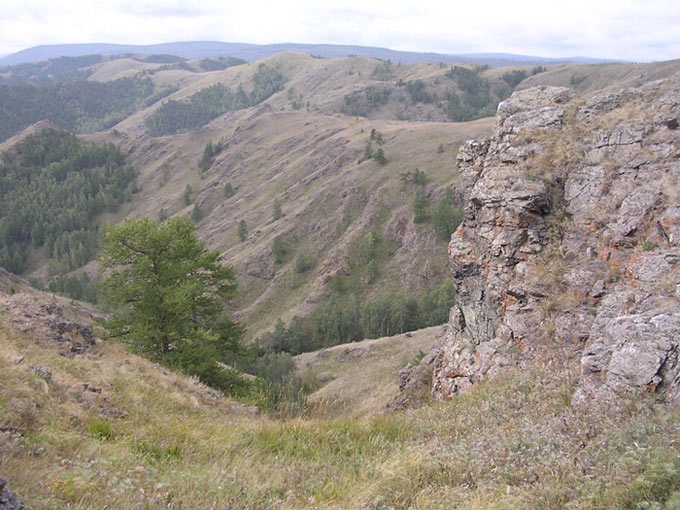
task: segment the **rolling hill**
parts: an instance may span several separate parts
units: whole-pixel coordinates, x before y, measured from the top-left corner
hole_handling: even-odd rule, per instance
[[[546,64],[560,62],[595,63],[599,60],[580,57],[557,59],[521,55],[489,53],[452,55],[444,54],[397,51],[384,48],[349,45],[298,44],[288,43],[263,45],[239,43],[229,43],[210,41],[193,41],[150,45],[90,44],[48,45],[29,48],[0,58],[0,65],[12,65],[30,62],[37,62],[62,57],[76,57],[90,55],[118,55],[129,54],[174,55],[190,60],[228,56],[240,58],[249,61],[257,61],[283,52],[300,52],[328,58],[341,58],[353,55],[392,61],[405,64],[421,62],[431,62],[458,63],[467,62],[497,66]]]

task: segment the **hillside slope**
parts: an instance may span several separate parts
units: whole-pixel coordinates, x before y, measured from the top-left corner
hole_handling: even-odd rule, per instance
[[[432,289],[435,275],[445,271],[444,245],[427,225],[414,225],[412,207],[417,186],[405,185],[401,175],[419,169],[427,174],[426,192],[433,203],[442,198],[447,188],[456,189],[452,166],[457,147],[470,137],[488,132],[490,120],[467,123],[390,121],[337,114],[345,94],[363,80],[380,63],[357,58],[334,61],[289,54],[264,62],[289,77],[286,87],[259,106],[228,113],[189,133],[153,138],[145,134],[144,120],[158,105],[131,116],[110,132],[88,136],[97,142],[112,141],[129,153],[130,161],[141,170],[139,181],[141,189],[117,216],[104,219],[115,222],[128,215],[190,214],[195,204],[202,211],[197,231],[211,249],[216,249],[238,269],[241,292],[240,314],[253,336],[270,327],[276,319],[308,314],[328,292],[329,279],[337,273],[354,278],[357,292],[362,297],[380,292],[407,289],[416,297]],[[352,251],[367,232],[373,232],[385,251],[380,261],[380,274],[371,286],[358,282],[360,275],[348,275]],[[233,88],[258,68],[254,64],[208,74],[169,98],[177,99],[219,82]],[[208,142],[223,146],[207,170],[199,170],[198,166]],[[387,162],[382,165],[365,156],[367,144],[383,149]],[[286,241],[288,253],[277,263],[273,248],[276,238]],[[301,273],[294,269],[298,253],[310,259],[314,266]],[[426,65],[398,71],[417,76],[438,68]],[[247,223],[248,235],[244,243],[238,240],[239,222]],[[273,201],[279,201],[282,217],[273,221]],[[193,191],[190,205],[186,205],[184,195],[188,184]],[[227,198],[223,190],[227,184],[236,192]],[[380,142],[370,140],[374,129],[381,137]],[[298,109],[294,103],[310,104]]]
[[[450,116],[487,115],[515,84],[519,90],[533,84],[574,84],[583,95],[637,81],[641,83],[673,73],[680,63],[579,65],[570,64],[533,68],[490,68],[422,63],[399,65],[361,57],[334,59],[316,58],[300,53],[283,53],[259,62],[206,71],[200,61],[157,61],[135,57],[84,59],[75,72],[86,73],[89,81],[111,83],[125,76],[151,81],[153,92],[146,104],[108,130],[83,135],[92,142],[117,144],[140,171],[136,194],[115,214],[102,214],[97,223],[118,223],[128,216],[160,218],[178,214],[195,216],[201,238],[238,269],[241,297],[236,310],[247,326],[249,339],[257,338],[282,318],[286,324],[295,316],[307,317],[330,299],[364,302],[398,292],[422,301],[439,286],[448,272],[444,242],[431,223],[436,205],[450,195],[462,206],[462,190],[455,165],[456,149],[467,140],[488,135],[492,128],[492,117],[469,122],[449,122]],[[146,122],[170,105],[186,105],[206,90],[242,91],[247,96],[254,93],[259,71],[281,76],[280,89],[255,104],[231,109],[194,128],[157,137],[151,136]],[[47,259],[36,255],[37,263],[24,274],[46,284],[52,277]],[[358,255],[360,245],[365,238],[373,238],[372,260]],[[415,203],[419,191],[424,192],[425,218],[416,222]],[[424,186],[404,179],[417,170],[427,175]],[[383,163],[368,157],[379,149],[385,154]],[[3,148],[11,148],[21,137],[5,141]],[[97,275],[95,264],[85,268],[92,278]],[[245,228],[245,241],[240,240],[239,228]],[[206,158],[209,143],[215,151]],[[168,94],[155,101],[156,93]]]
[[[144,131],[144,119],[160,105],[139,112],[116,126],[115,131],[91,136],[96,140],[109,140],[122,145],[142,172],[140,179],[142,190],[114,221],[125,215],[189,214],[193,209],[182,200],[188,183],[203,217],[198,225],[199,235],[239,270],[242,295],[239,311],[249,327],[249,335],[257,336],[281,316],[287,323],[295,314],[306,315],[333,291],[328,288],[334,274],[346,277],[362,299],[390,290],[406,290],[417,297],[433,287],[447,271],[445,253],[430,227],[413,222],[413,203],[417,187],[404,185],[402,175],[417,168],[425,172],[429,181],[425,189],[432,203],[443,197],[447,188],[460,193],[454,159],[458,147],[466,140],[490,133],[492,119],[461,123],[433,122],[442,115],[434,104],[415,101],[398,91],[398,83],[424,82],[427,91],[433,94],[453,85],[448,68],[434,64],[390,65],[359,57],[331,60],[290,53],[279,55],[263,62],[286,76],[285,88],[257,107],[227,113],[203,127],[184,134],[151,139]],[[525,82],[569,82],[575,73],[589,77],[578,85],[589,91],[604,86],[603,69],[607,70],[611,88],[640,72],[639,81],[670,73],[679,63],[639,65],[559,66],[527,78]],[[361,268],[352,267],[353,250],[368,231],[384,242],[379,278],[369,285],[362,283]],[[192,82],[170,98],[184,97],[219,82],[233,88],[257,71],[257,63],[191,77]],[[340,114],[347,97],[370,86],[395,88],[386,102],[370,112],[368,118]],[[208,170],[200,171],[197,167],[208,142],[224,144]],[[384,150],[387,161],[383,166],[363,156],[369,143]],[[313,267],[301,274],[294,269],[297,254],[313,260]],[[277,261],[273,246],[277,238],[288,243],[289,252]],[[239,243],[238,228],[241,220],[248,226],[248,240]],[[500,82],[504,71],[491,69],[482,74]],[[275,199],[281,204],[281,217],[274,221],[272,211]],[[373,129],[380,133],[384,146],[370,140]],[[237,192],[226,199],[222,190],[227,183]],[[400,115],[411,121],[396,120]]]
[[[89,335],[89,313],[70,302],[37,292],[15,277],[0,273],[0,472],[5,486],[28,508],[38,510],[60,508],[232,508],[236,509],[295,508],[561,508],[570,505],[580,508],[624,508],[678,504],[680,491],[677,411],[643,397],[628,402],[623,412],[615,416],[594,405],[580,411],[569,404],[577,380],[578,364],[548,355],[518,370],[510,369],[494,380],[480,383],[454,401],[388,414],[375,413],[382,389],[394,384],[395,374],[385,370],[392,363],[412,360],[419,334],[357,343],[299,357],[306,369],[330,377],[320,405],[312,404],[306,417],[275,421],[256,413],[254,409],[228,400],[199,384],[125,352],[120,345],[104,343]],[[379,370],[371,370],[379,357]]]

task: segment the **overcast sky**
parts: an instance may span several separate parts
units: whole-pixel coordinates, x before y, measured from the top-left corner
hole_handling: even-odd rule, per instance
[[[501,52],[550,57],[584,56],[639,61],[656,61],[680,58],[680,0],[574,0],[561,2],[526,0],[277,0],[59,0],[0,0],[0,56],[38,45],[77,43],[149,44],[182,41],[212,41],[258,43],[321,43],[378,46],[399,50],[449,53]]]

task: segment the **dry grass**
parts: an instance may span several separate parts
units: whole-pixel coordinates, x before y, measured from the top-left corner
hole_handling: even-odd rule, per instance
[[[675,74],[680,68],[680,60],[646,64],[620,64],[610,63],[590,65],[582,64],[561,64],[548,67],[546,72],[530,77],[519,86],[523,89],[538,85],[546,85],[572,87],[572,75],[581,74],[586,78],[576,87],[580,94],[589,95],[608,89],[616,91],[625,88],[636,87],[648,82],[661,79]]]
[[[398,371],[408,363],[413,363],[416,358],[429,351],[442,327],[433,327],[402,335],[342,345],[311,353],[306,353],[296,357],[296,364],[301,373],[308,373],[325,382],[321,388],[308,397],[309,414],[317,418],[350,417],[370,416],[384,411],[386,403],[398,393]]]
[[[0,330],[0,414],[3,428],[0,452],[0,471],[31,509],[77,508],[516,508],[655,508],[655,502],[674,502],[680,495],[680,412],[646,398],[630,403],[626,410],[615,417],[594,405],[586,410],[569,406],[578,367],[553,360],[548,353],[536,367],[506,373],[497,379],[479,385],[457,400],[392,415],[274,420],[235,413],[230,403],[189,380],[166,372],[111,345],[101,345],[90,355],[67,360],[34,343],[31,337],[4,326]],[[83,398],[82,382],[102,389],[92,403]],[[376,354],[394,352],[385,340],[373,342]],[[45,381],[31,366],[48,366],[53,378]],[[355,391],[362,395],[368,386],[368,371],[365,381],[358,381]],[[350,375],[343,386],[350,403],[357,397],[350,394]],[[102,415],[102,409],[125,411],[125,416]],[[342,346],[328,356],[337,358]]]
[[[438,190],[455,180],[455,148],[466,139],[483,136],[491,131],[493,118],[462,124],[443,122],[407,122],[349,117],[337,114],[346,94],[369,83],[376,61],[364,58],[318,59],[306,55],[289,53],[266,59],[266,64],[278,68],[288,79],[285,90],[271,97],[264,106],[231,112],[190,133],[153,139],[144,134],[144,119],[155,107],[138,112],[116,126],[117,130],[88,136],[98,142],[111,141],[129,153],[131,162],[140,170],[140,192],[116,214],[102,218],[102,222],[117,223],[127,216],[158,217],[161,208],[169,215],[190,215],[193,205],[185,206],[182,194],[189,183],[204,216],[198,226],[198,236],[238,269],[241,301],[238,306],[240,315],[248,324],[248,339],[255,338],[282,316],[286,321],[295,315],[306,315],[325,292],[324,282],[342,263],[351,240],[376,227],[377,222],[387,224],[385,212],[395,219],[411,217],[412,190],[402,190],[401,174],[419,167],[429,178],[428,190]],[[447,267],[446,251],[428,239],[426,227],[396,251],[393,261],[381,273],[378,285],[400,280],[403,287],[425,291],[432,274],[403,270],[405,263],[418,263],[435,271]],[[175,77],[181,88],[172,98],[180,99],[206,86],[219,82],[234,89],[257,69],[257,63],[209,73],[184,73]],[[310,251],[318,264],[301,279],[293,273],[292,263],[273,264],[272,241],[281,234],[298,237],[297,249]],[[360,162],[372,128],[384,134],[387,163],[382,166],[372,161]],[[410,66],[394,66],[395,78],[416,79],[445,73],[446,69],[435,65],[418,64]],[[202,177],[197,166],[207,143],[222,140],[228,145]],[[249,236],[245,242],[238,242],[237,229],[241,219],[247,222]],[[280,220],[272,222],[272,202],[278,197],[283,213]],[[221,190],[228,181],[237,192],[227,200]],[[153,75],[155,81],[167,81],[166,71]],[[299,110],[292,108],[292,100],[306,104]],[[120,71],[109,64],[109,72]]]
[[[1,325],[0,334],[0,473],[31,509],[90,508],[523,508],[678,508],[680,501],[680,411],[641,397],[616,416],[597,406],[578,408],[569,406],[579,366],[546,354],[535,366],[509,371],[495,380],[482,383],[455,400],[387,416],[378,412],[396,387],[396,370],[429,346],[435,331],[417,332],[412,336],[337,347],[316,360],[311,369],[333,377],[313,398],[315,416],[276,421],[242,412],[243,408],[197,384],[128,354],[116,345],[97,345],[85,356],[61,357],[49,342]],[[313,74],[326,70],[331,78],[310,97],[310,111],[288,112],[286,91],[272,98],[272,111],[252,110],[225,116],[195,133],[154,140],[142,137],[144,112],[130,118],[109,134],[92,136],[124,145],[141,170],[142,191],[111,222],[129,215],[156,215],[160,204],[171,213],[186,213],[180,197],[188,182],[215,213],[198,226],[209,247],[220,250],[253,280],[253,295],[246,298],[254,332],[273,323],[272,314],[292,313],[315,288],[310,276],[293,295],[285,285],[287,266],[273,268],[268,258],[273,237],[303,226],[303,247],[321,246],[320,238],[332,246],[318,256],[339,255],[364,228],[373,228],[381,206],[405,212],[409,197],[400,191],[399,173],[418,167],[429,175],[435,188],[451,182],[455,154],[447,148],[491,130],[491,120],[463,125],[346,119],[323,112],[371,70],[364,60],[348,59],[351,68],[336,67],[336,61],[315,61],[292,85],[307,95]],[[384,134],[388,163],[383,167],[351,158],[342,164],[324,159],[336,148],[348,154],[360,154],[373,126]],[[230,85],[254,70],[253,66],[208,75],[203,82],[179,74],[165,75],[157,79],[186,80],[185,94],[221,79]],[[229,140],[231,145],[202,180],[195,168],[207,141]],[[562,167],[574,147],[556,144],[542,168]],[[355,210],[341,208],[344,193],[373,197]],[[247,218],[251,237],[245,244],[236,244],[235,228],[241,217]],[[271,222],[271,199],[281,196],[283,221]],[[221,200],[218,192],[227,180],[238,189],[233,201]],[[304,67],[307,57],[294,56],[290,70]],[[338,230],[339,211],[348,213],[350,224]],[[408,69],[407,79],[417,79],[421,70]],[[47,379],[34,367],[46,367],[53,374]],[[160,187],[164,164],[170,179]],[[352,351],[364,349],[352,363]],[[567,79],[575,70],[566,66]]]

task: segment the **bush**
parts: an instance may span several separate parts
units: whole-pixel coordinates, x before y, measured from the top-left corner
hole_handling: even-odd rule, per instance
[[[228,182],[224,185],[223,190],[223,194],[225,198],[231,198],[235,193],[235,191],[231,183],[232,182]]]
[[[464,218],[464,212],[463,207],[457,204],[453,192],[448,189],[446,195],[435,205],[432,217],[432,226],[439,239],[443,241],[449,241],[452,233],[455,231]]]
[[[265,399],[265,406],[272,414],[282,417],[287,417],[301,414],[305,408],[307,396],[317,388],[318,384],[315,380],[302,378],[297,372],[292,355],[286,352],[275,353],[271,352],[266,354],[259,359],[257,365],[257,374],[262,383]]]
[[[276,221],[280,219],[282,214],[281,206],[280,202],[278,198],[275,198],[272,205],[272,221]]]
[[[278,235],[274,240],[272,246],[272,251],[274,255],[274,262],[277,264],[282,264],[288,261],[291,254],[292,249],[290,241],[283,235]]]
[[[314,267],[315,263],[314,257],[302,251],[297,253],[295,260],[295,272],[299,274],[303,274],[310,270]]]
[[[239,223],[238,225],[238,229],[237,233],[239,241],[244,242],[247,238],[248,233],[248,229],[246,221],[242,219]]]
[[[377,150],[373,152],[371,158],[376,162],[382,165],[386,164],[387,160],[383,150],[382,148],[378,148]]]
[[[510,87],[514,89],[517,85],[527,77],[526,71],[522,70],[514,70],[503,73],[501,79],[507,83]]]

